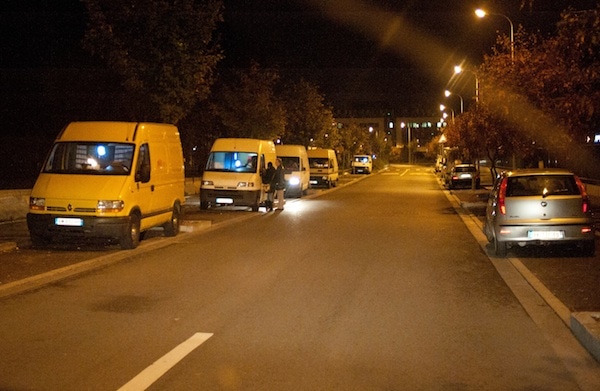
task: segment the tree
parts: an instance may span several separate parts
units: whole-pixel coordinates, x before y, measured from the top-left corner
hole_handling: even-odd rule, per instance
[[[283,83],[282,90],[280,94],[285,106],[286,118],[286,125],[284,134],[282,136],[282,141],[287,144],[298,144],[306,146],[310,145],[312,140],[316,139],[321,135],[330,131],[334,121],[332,109],[324,104],[324,98],[319,92],[316,86],[304,80],[294,82]]]
[[[280,77],[278,71],[274,69],[263,70],[257,63],[253,63],[248,69],[240,70],[234,70],[231,77],[222,78],[222,83],[216,86],[212,109],[215,116],[222,127],[222,135],[230,137],[245,137],[272,140],[276,139],[284,134],[286,125],[285,108],[276,95],[275,89]]]
[[[85,49],[105,60],[110,68],[122,78],[122,84],[135,98],[130,109],[132,117],[176,123],[187,114],[198,101],[207,98],[214,79],[214,69],[222,56],[220,48],[213,38],[217,23],[222,21],[222,0],[84,0],[89,16],[89,20],[83,43]]]
[[[562,156],[562,165],[568,165],[567,156],[580,156],[580,153],[565,153],[577,150],[600,125],[600,6],[596,10],[575,12],[568,10],[563,13],[556,36],[545,38],[525,32],[521,27],[517,32],[515,58],[514,62],[507,61],[504,48],[506,41],[501,39],[494,54],[485,58],[484,64],[480,67],[481,91],[482,101],[499,116],[511,124],[510,128],[515,133],[512,138],[514,144],[509,147],[521,155],[536,149],[542,148],[554,156]]]
[[[342,166],[349,167],[353,156],[360,153],[371,154],[371,147],[369,143],[369,135],[365,129],[356,124],[349,124],[351,125],[341,128],[339,134],[340,134],[338,146],[338,150]]]
[[[499,115],[497,111],[490,110],[485,104],[479,104],[474,108],[457,117],[454,123],[449,125],[444,132],[446,139],[446,145],[452,147],[457,147],[462,152],[461,160],[474,162],[480,157],[485,156],[491,164],[490,169],[492,177],[496,177],[497,171],[496,163],[501,160],[508,159],[512,150],[511,148],[518,144],[515,139],[519,136],[509,121]],[[521,151],[525,151],[524,146],[520,146]]]

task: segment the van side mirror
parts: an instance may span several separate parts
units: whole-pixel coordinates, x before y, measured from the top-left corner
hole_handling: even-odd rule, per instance
[[[135,181],[144,183],[150,181],[150,169],[149,165],[141,165],[135,176]]]

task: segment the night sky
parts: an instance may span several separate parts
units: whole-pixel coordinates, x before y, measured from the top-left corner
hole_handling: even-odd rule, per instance
[[[327,100],[336,110],[394,108],[402,115],[421,115],[435,112],[446,84],[452,75],[453,64],[465,61],[477,65],[494,43],[497,33],[509,34],[509,23],[501,17],[475,18],[473,11],[482,1],[372,0],[225,0],[225,21],[219,31],[225,56],[222,67],[245,67],[253,60],[265,67],[278,67],[284,75],[301,76],[319,85]],[[78,46],[85,27],[84,8],[78,0],[4,0],[0,6],[0,31],[2,39],[0,47],[0,68],[19,68],[74,65],[81,61],[89,61]],[[572,4],[577,10],[595,6],[596,1],[536,0],[531,7],[520,9],[521,0],[487,1],[488,8],[509,16],[515,25],[524,24],[527,29],[552,32],[561,10]]]

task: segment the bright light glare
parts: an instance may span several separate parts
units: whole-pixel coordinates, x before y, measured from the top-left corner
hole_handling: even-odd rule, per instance
[[[452,93],[448,90],[444,90],[446,91],[444,93],[446,97],[449,97],[451,94]]]
[[[482,18],[486,16],[487,15],[486,11],[485,11],[481,9],[477,9],[474,11],[477,17]]]
[[[456,65],[454,68],[455,75],[456,74],[458,74],[462,72],[463,70],[461,66],[460,65]]]
[[[99,166],[98,162],[93,158],[92,157],[88,157],[87,162],[88,165],[93,168],[98,168]]]

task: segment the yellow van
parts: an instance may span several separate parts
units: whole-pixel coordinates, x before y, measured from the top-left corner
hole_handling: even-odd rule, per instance
[[[261,176],[270,161],[275,167],[276,153],[275,146],[272,141],[246,138],[218,138],[213,144],[202,178],[200,193],[200,209],[206,209],[212,206],[224,205],[231,206],[248,206],[254,211],[258,211],[261,202],[265,197]]]
[[[325,186],[329,188],[337,186],[339,178],[339,172],[338,163],[335,151],[333,149],[311,148],[307,151],[310,167],[310,182],[311,186]]]
[[[285,178],[286,182],[285,195],[287,197],[301,197],[306,194],[310,186],[310,170],[307,152],[306,148],[302,145],[283,145],[279,144],[275,146],[277,155],[277,157],[281,159],[285,172]]]
[[[371,174],[372,170],[372,157],[369,155],[354,155],[351,166],[352,166],[352,174],[362,173],[367,174]]]
[[[47,157],[31,193],[27,222],[33,246],[47,245],[54,240],[95,238],[119,243],[122,249],[131,249],[137,247],[142,233],[150,228],[162,226],[166,236],[175,236],[179,231],[182,205],[185,201],[184,188],[184,164],[179,132],[176,126],[167,124],[127,122],[74,122],[67,125],[58,136]]]

